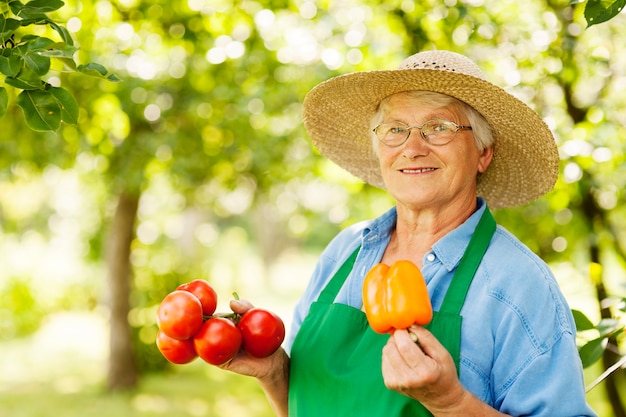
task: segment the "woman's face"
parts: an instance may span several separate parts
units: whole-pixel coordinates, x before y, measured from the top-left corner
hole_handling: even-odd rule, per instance
[[[418,129],[412,129],[408,140],[400,146],[392,147],[379,143],[379,155],[382,174],[387,190],[399,203],[414,209],[441,208],[449,206],[461,201],[476,201],[476,176],[487,169],[493,154],[492,147],[480,152],[476,146],[471,130],[459,130],[451,142],[441,146],[430,145],[424,141]],[[381,123],[398,121],[410,126],[420,126],[428,120],[439,119],[451,121],[459,125],[469,125],[467,118],[452,106],[435,108],[426,107],[415,98],[405,93],[398,93],[389,98],[387,110]]]

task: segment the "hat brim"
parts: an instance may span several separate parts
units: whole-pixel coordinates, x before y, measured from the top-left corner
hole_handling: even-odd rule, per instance
[[[381,174],[379,162],[372,145],[370,133],[370,120],[382,99],[399,92],[415,90],[431,91],[446,94],[467,103],[483,115],[492,128],[495,136],[494,157],[488,169],[482,175],[478,184],[477,194],[485,199],[492,209],[524,205],[542,196],[553,188],[558,176],[559,159],[557,146],[551,131],[539,115],[523,102],[496,85],[476,77],[459,73],[427,69],[404,69],[359,72],[338,76],[319,84],[308,93],[303,102],[303,122],[312,142],[320,153],[359,178],[376,187],[385,188]]]

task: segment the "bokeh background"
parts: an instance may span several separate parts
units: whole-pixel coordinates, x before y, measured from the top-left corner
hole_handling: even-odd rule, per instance
[[[394,68],[407,56],[423,49],[447,49],[466,54],[476,61],[489,79],[536,108],[556,134],[561,158],[561,175],[554,191],[528,207],[495,211],[496,218],[551,265],[571,305],[589,318],[596,328],[579,333],[581,347],[587,343],[595,359],[585,370],[588,385],[625,354],[623,333],[626,287],[626,205],[624,194],[626,127],[626,18],[623,13],[605,23],[587,27],[583,3],[566,0],[344,0],[340,1],[162,0],[68,0],[53,16],[67,28],[79,47],[77,61],[100,63],[122,79],[118,82],[52,70],[48,82],[68,89],[80,104],[79,122],[52,132],[34,132],[26,126],[20,109],[14,104],[1,119],[0,144],[0,415],[16,417],[55,416],[272,416],[263,394],[252,380],[218,370],[198,360],[186,366],[170,366],[153,345],[156,333],[155,313],[160,300],[177,285],[198,278],[208,279],[219,293],[219,310],[226,311],[233,291],[257,305],[275,311],[289,324],[291,311],[324,245],[343,227],[384,212],[394,203],[381,191],[365,185],[318,155],[308,142],[300,120],[302,97],[317,83],[344,72]],[[587,393],[590,403],[602,417],[625,416],[626,378],[623,366]]]

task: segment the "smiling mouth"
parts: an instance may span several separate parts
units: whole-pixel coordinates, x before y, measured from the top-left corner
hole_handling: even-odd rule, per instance
[[[404,173],[413,174],[420,173],[431,172],[436,170],[436,168],[423,168],[421,169],[401,169],[400,171]]]

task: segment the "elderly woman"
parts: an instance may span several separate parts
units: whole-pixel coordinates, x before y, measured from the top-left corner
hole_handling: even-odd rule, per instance
[[[280,416],[337,416],[582,416],[595,415],[586,403],[582,370],[575,343],[575,325],[567,304],[548,266],[510,233],[496,224],[488,209],[524,205],[551,190],[558,176],[558,155],[554,138],[542,119],[525,104],[486,80],[475,64],[464,56],[444,51],[429,51],[410,56],[397,70],[360,72],[337,77],[315,87],[304,100],[304,124],[313,142],[322,154],[372,185],[387,189],[397,205],[377,219],[360,223],[341,232],[322,253],[306,291],[296,307],[291,333],[285,347],[269,358],[254,359],[242,354],[222,367],[257,378]],[[410,260],[422,270],[435,314],[431,323],[383,335],[372,331],[362,310],[362,288],[365,275],[378,262],[390,264],[398,260]],[[242,312],[251,307],[247,302],[233,302],[232,309]]]

